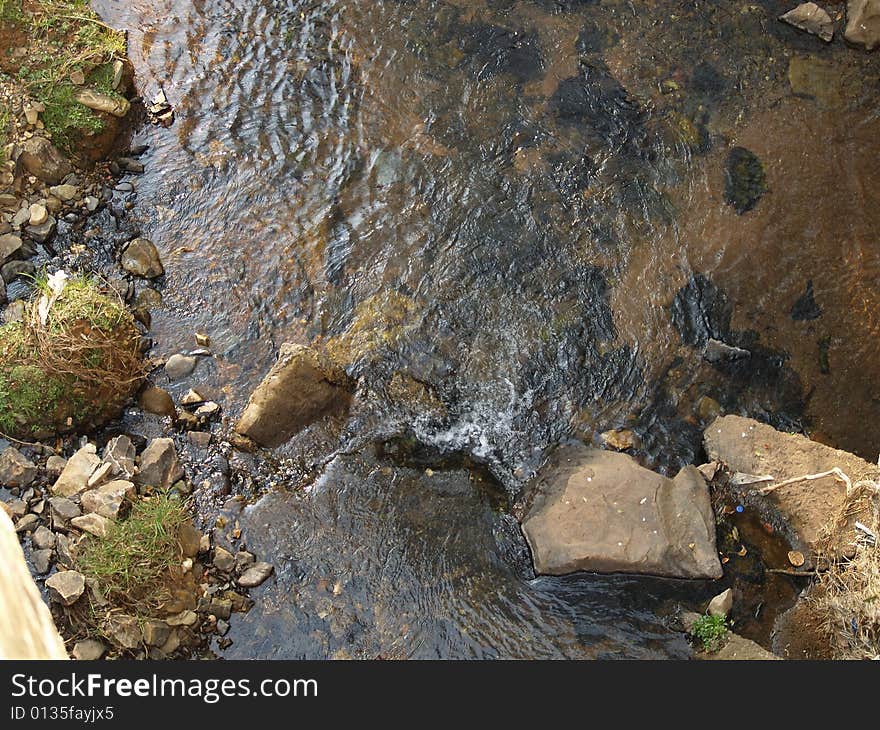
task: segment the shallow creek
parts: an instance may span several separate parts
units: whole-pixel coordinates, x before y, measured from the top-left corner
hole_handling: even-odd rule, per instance
[[[193,331],[209,332],[218,356],[198,367],[199,382],[218,390],[227,415],[237,414],[285,341],[319,344],[341,360],[359,381],[359,404],[348,423],[322,424],[280,450],[290,465],[330,464],[305,490],[282,468],[267,495],[239,515],[250,548],[276,561],[278,576],[249,615],[233,624],[227,657],[411,656],[416,657],[685,657],[689,646],[670,626],[673,608],[712,596],[713,586],[647,579],[583,575],[535,579],[510,506],[553,445],[570,436],[594,442],[609,428],[632,428],[641,463],[667,473],[700,459],[700,430],[718,409],[750,415],[875,459],[873,435],[865,426],[880,417],[879,352],[880,117],[877,106],[880,60],[836,42],[829,46],[776,21],[779,3],[582,0],[210,0],[94,0],[105,21],[127,29],[140,92],[149,99],[162,85],[177,114],[172,129],[143,128],[135,140],[150,145],[133,215],[166,261],[165,305],[152,313],[158,354],[189,348]],[[709,336],[752,352],[748,361],[712,366],[700,353]],[[737,148],[747,150],[749,185],[742,181]],[[751,634],[766,641],[770,627],[761,624]]]

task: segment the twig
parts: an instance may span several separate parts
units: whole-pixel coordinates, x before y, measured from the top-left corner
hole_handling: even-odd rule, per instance
[[[766,569],[765,572],[773,574],[780,574],[799,577],[809,577],[814,576],[820,573],[820,570],[800,571],[791,569],[779,568],[774,568],[772,569]]]
[[[806,475],[789,479],[770,486],[764,487],[758,490],[760,494],[765,495],[769,494],[782,487],[803,481],[814,480],[830,476],[835,476],[838,480],[843,481],[846,485],[846,492],[848,496],[852,489],[852,483],[849,477],[838,467],[835,467],[830,470],[820,473]]]

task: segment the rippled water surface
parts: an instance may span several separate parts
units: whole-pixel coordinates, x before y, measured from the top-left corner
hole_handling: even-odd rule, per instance
[[[130,29],[130,50],[145,98],[163,86],[178,115],[171,130],[147,128],[137,138],[151,145],[134,215],[166,259],[165,307],[152,313],[159,354],[190,346],[193,330],[208,331],[220,356],[197,372],[223,393],[227,413],[237,413],[285,340],[320,344],[359,378],[359,405],[346,427],[292,443],[287,453],[330,452],[352,435],[399,436],[485,464],[497,494],[515,494],[539,464],[545,449],[567,436],[597,441],[600,432],[627,425],[637,433],[637,457],[667,472],[699,458],[700,429],[718,406],[797,429],[874,459],[879,446],[868,424],[880,415],[877,344],[880,207],[878,61],[838,42],[830,46],[775,21],[779,3],[582,0],[398,0],[205,2],[96,0],[93,5],[110,23]],[[658,616],[679,588],[666,583],[584,576],[535,582],[524,570],[518,534],[465,471],[443,472],[447,490],[371,453],[363,467],[337,459],[306,495],[273,494],[245,512],[250,546],[276,553],[283,566],[263,605],[233,630],[233,651],[248,656],[410,655],[415,656],[675,656],[687,650]],[[758,159],[763,178],[749,211],[732,206],[731,154],[742,147]],[[700,353],[709,337],[750,350],[748,361],[710,365]]]

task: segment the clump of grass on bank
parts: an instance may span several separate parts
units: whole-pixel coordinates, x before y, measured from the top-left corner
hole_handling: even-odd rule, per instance
[[[102,294],[95,282],[83,276],[69,281],[50,308],[45,322],[40,321],[39,296],[49,291],[46,280],[38,280],[36,290],[37,296],[25,305],[22,319],[0,326],[0,433],[18,438],[42,438],[56,433],[94,426],[118,414],[139,383],[143,375],[139,333],[133,318],[118,298]]]
[[[81,545],[76,558],[77,568],[87,577],[95,579],[101,592],[115,609],[121,609],[137,616],[150,616],[167,597],[174,580],[173,569],[180,566],[183,556],[178,536],[181,526],[188,518],[186,505],[176,498],[165,493],[135,502],[127,519],[113,523],[105,538],[87,537]]]
[[[0,106],[0,166],[4,163],[6,158],[5,147],[7,143],[7,136],[10,118],[8,110]]]
[[[722,648],[726,640],[727,632],[728,631],[725,618],[721,616],[703,615],[694,622],[692,633],[702,650],[708,653],[712,653],[716,652]]]
[[[99,134],[103,128],[102,117],[75,101],[77,88],[70,80],[71,72],[78,71],[84,75],[89,86],[110,95],[116,94],[112,88],[112,63],[125,57],[125,34],[102,24],[90,7],[88,0],[45,0],[26,2],[22,0],[0,0],[0,21],[16,26],[26,34],[28,39],[28,52],[17,71],[18,78],[25,86],[31,96],[45,105],[42,118],[56,145],[69,152],[78,134]]]

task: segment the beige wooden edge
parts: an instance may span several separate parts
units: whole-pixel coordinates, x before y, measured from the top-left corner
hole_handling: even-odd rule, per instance
[[[12,522],[4,509],[0,508],[0,659],[67,659],[68,655],[47,606],[42,599],[39,591],[33,580]]]

